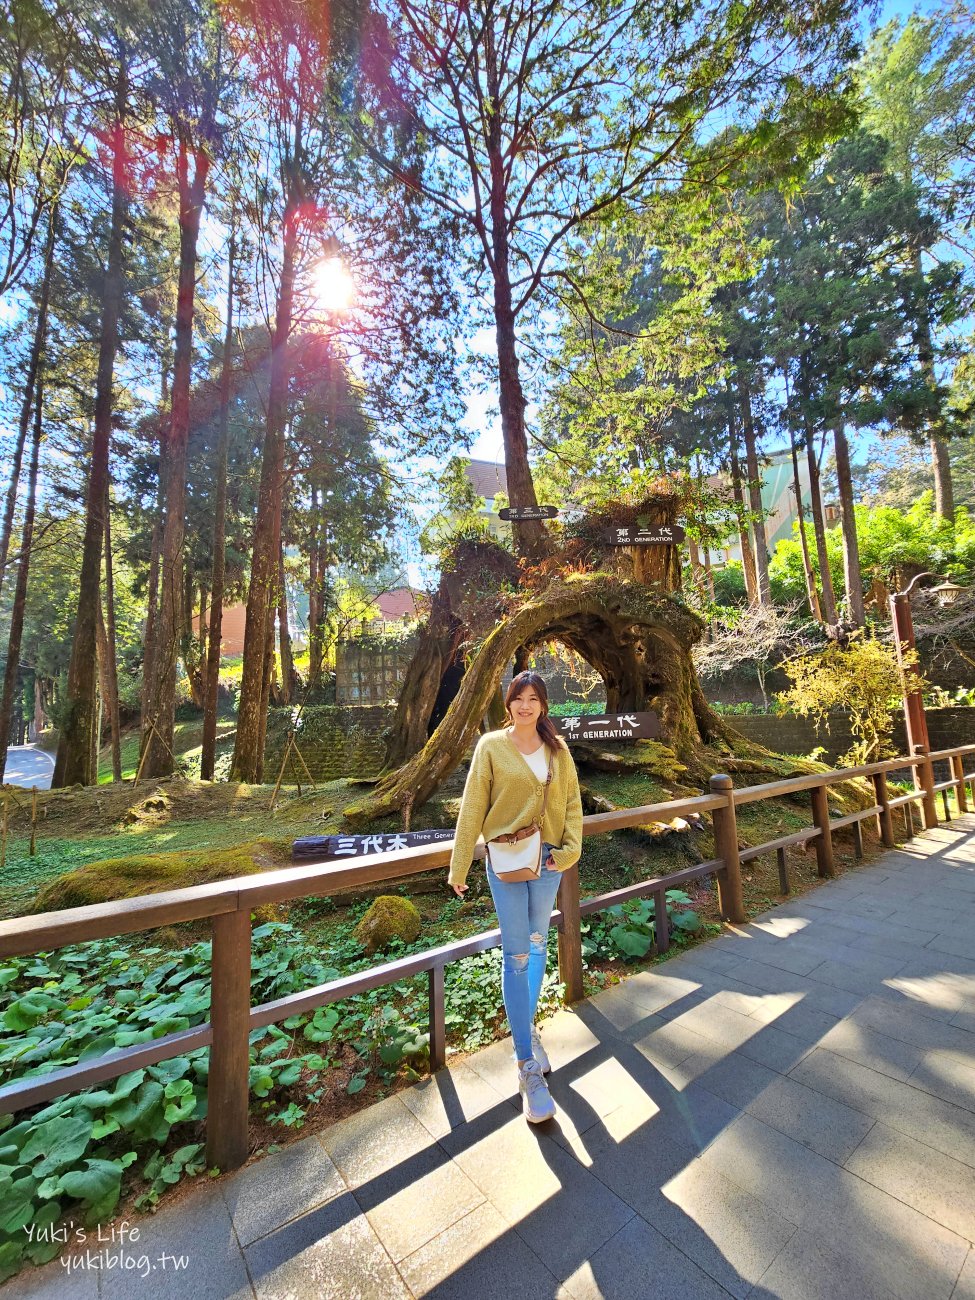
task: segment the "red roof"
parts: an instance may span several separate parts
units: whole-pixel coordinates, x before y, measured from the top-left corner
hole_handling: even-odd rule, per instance
[[[417,617],[419,612],[417,600],[421,593],[415,592],[410,587],[400,587],[384,593],[375,598],[374,602],[379,608],[381,617],[384,621],[391,622],[407,618]]]

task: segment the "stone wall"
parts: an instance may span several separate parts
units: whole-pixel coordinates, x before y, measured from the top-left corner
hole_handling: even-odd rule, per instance
[[[390,725],[395,711],[392,705],[353,706],[327,705],[306,707],[302,712],[296,743],[315,782],[347,777],[375,776],[381,769],[385,752],[385,731]],[[271,709],[268,720],[265,750],[265,782],[272,784],[277,780],[292,721],[293,709]],[[284,775],[284,784],[294,784],[297,776],[303,785],[307,777],[301,762],[295,754]]]
[[[854,739],[847,723],[842,717],[832,719],[828,733],[823,727],[818,735],[811,720],[789,714],[727,716],[727,722],[746,737],[777,752],[803,756],[820,746],[825,750],[824,761],[834,761],[851,747]],[[975,708],[955,706],[926,710],[932,749],[950,748],[962,744],[975,743]],[[898,716],[892,741],[899,755],[906,753],[907,742],[903,718]]]
[[[372,635],[366,631],[362,636],[339,642],[336,647],[336,704],[357,706],[384,705],[395,702],[416,646],[416,634],[408,635],[401,639]]]

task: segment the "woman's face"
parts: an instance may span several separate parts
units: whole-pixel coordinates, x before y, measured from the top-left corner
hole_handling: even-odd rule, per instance
[[[525,724],[530,723],[536,723],[543,712],[543,708],[541,700],[533,687],[527,687],[510,702],[510,710],[513,721]]]

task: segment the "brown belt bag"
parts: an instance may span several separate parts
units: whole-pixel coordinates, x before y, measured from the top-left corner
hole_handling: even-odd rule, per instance
[[[549,759],[541,816],[539,824],[533,823],[512,833],[500,836],[489,842],[487,847],[489,863],[496,876],[504,883],[520,883],[539,879],[541,874],[543,841],[542,834],[549,787],[553,777],[552,763]]]

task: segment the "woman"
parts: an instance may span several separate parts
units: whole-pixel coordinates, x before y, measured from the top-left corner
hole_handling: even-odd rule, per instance
[[[482,834],[488,849],[487,876],[500,924],[503,956],[502,979],[503,1000],[514,1041],[524,1113],[531,1123],[552,1118],[556,1110],[543,1075],[551,1068],[533,1022],[546,966],[547,934],[561,874],[577,862],[581,852],[582,810],[578,780],[573,759],[549,717],[546,684],[536,672],[523,672],[514,677],[504,698],[509,725],[481,737],[476,747],[461,803],[448,880],[458,897],[467,891],[466,879],[477,840]],[[492,842],[535,827],[541,830],[542,862],[539,878],[517,883],[506,882],[490,865]]]

